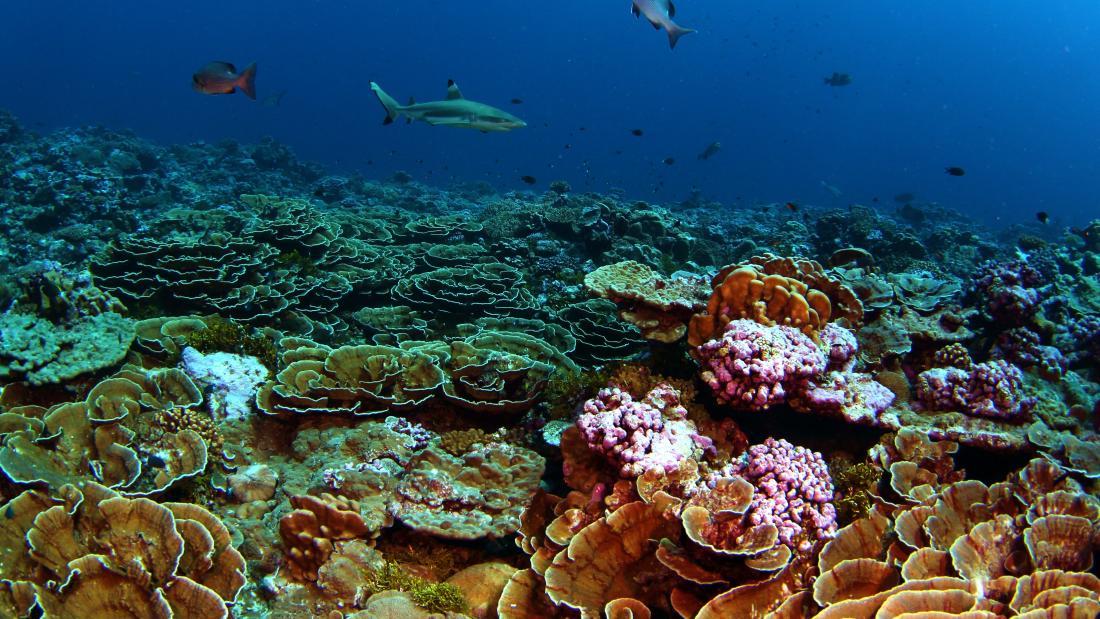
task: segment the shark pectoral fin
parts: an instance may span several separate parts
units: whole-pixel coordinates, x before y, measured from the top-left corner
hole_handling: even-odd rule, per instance
[[[388,125],[393,123],[393,119],[391,116],[387,115],[384,119],[382,123],[384,125]]]
[[[633,16],[637,18],[638,17],[640,16],[640,11],[638,8],[636,4],[632,4],[631,8],[631,12]]]
[[[650,21],[651,25],[653,26],[655,30],[660,30],[662,27],[660,23],[655,21]]]
[[[448,89],[446,99],[447,101],[454,100],[462,99],[464,98],[456,83],[452,80],[448,80]]]
[[[672,1],[668,0],[665,9],[669,18],[675,17],[676,8]],[[660,4],[662,0],[658,0],[658,4]]]

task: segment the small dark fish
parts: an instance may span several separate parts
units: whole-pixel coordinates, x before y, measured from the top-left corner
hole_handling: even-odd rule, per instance
[[[880,199],[876,196],[872,198],[872,202],[875,203],[881,202],[880,201]]]
[[[256,63],[249,64],[243,71],[238,73],[234,65],[228,62],[216,61],[207,64],[193,75],[193,89],[198,92],[210,95],[235,93],[238,88],[251,99],[256,100],[255,84],[256,68]]]
[[[564,145],[564,149],[571,149],[571,144],[567,143]]]
[[[634,129],[630,131],[633,136],[640,137],[644,135],[644,133],[643,129]]]
[[[578,130],[583,132],[587,131],[586,127],[582,126],[578,128]]]
[[[718,153],[721,149],[721,143],[717,141],[711,143],[701,152],[697,155],[697,159],[702,160],[706,160]]]
[[[785,208],[792,212],[798,212],[799,208],[798,204],[794,202],[788,202],[785,204]]]
[[[836,87],[840,87],[850,85],[852,82],[851,74],[838,72],[833,72],[832,75],[824,78],[824,84]]]
[[[514,98],[510,100],[512,104],[518,105],[523,103],[523,100],[518,98]]]
[[[903,192],[894,196],[893,200],[898,203],[902,204],[912,202],[916,197],[914,193],[910,192]]]
[[[537,179],[533,176],[525,175],[520,177],[523,182],[529,185],[533,185],[537,183]]]
[[[1050,217],[1048,213],[1044,211],[1039,211],[1041,212],[1036,213],[1036,217],[1039,222],[1043,224],[1048,224]]]
[[[965,170],[961,167],[953,166],[951,167],[946,167],[945,170],[946,174],[953,176],[960,177],[965,175]]]
[[[662,160],[662,162],[666,165],[672,165],[675,163],[675,159],[672,157],[667,157]]]

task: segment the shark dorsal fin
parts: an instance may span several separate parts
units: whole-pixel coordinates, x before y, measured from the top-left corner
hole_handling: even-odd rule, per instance
[[[666,10],[669,18],[675,17],[676,8],[672,1],[673,0],[668,0]]]
[[[448,80],[448,89],[447,93],[446,100],[455,100],[464,98],[456,83],[452,80]]]

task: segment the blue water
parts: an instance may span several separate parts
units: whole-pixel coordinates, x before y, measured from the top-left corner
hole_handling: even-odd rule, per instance
[[[880,198],[880,208],[893,208],[892,196],[908,191],[990,221],[1032,223],[1036,210],[1050,211],[1056,223],[1078,223],[1100,215],[1100,41],[1100,4],[1090,0],[1037,3],[1015,0],[891,2],[860,0],[833,2],[682,0],[676,21],[699,30],[670,51],[664,34],[631,17],[629,0],[533,2],[523,0],[354,2],[314,1],[149,3],[126,0],[110,2],[7,2],[0,4],[1,107],[10,109],[35,131],[97,122],[165,143],[232,138],[249,142],[268,134],[291,145],[301,158],[381,178],[400,168],[434,184],[483,179],[502,187],[523,188],[519,175],[568,180],[576,188],[623,188],[629,195],[660,202],[681,201],[693,187],[722,202],[800,201],[834,206]],[[399,101],[441,99],[448,78],[456,79],[467,97],[502,107],[524,118],[531,126],[505,135],[416,125],[381,126],[383,112],[367,86],[374,79]],[[258,64],[259,99],[286,88],[281,107],[265,107],[240,95],[209,97],[190,91],[190,74],[210,60]],[[821,83],[832,71],[850,72],[855,82],[839,89]],[[710,161],[696,161],[696,154],[715,139],[725,148]],[[944,174],[944,166],[963,166],[968,174],[958,179]],[[844,191],[837,199],[823,189],[822,180]]]

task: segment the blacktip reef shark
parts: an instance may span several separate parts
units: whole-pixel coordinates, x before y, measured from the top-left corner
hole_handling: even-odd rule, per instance
[[[672,0],[632,0],[632,14],[636,17],[643,15],[655,29],[664,29],[667,33],[669,41],[670,49],[674,49],[680,37],[697,31],[682,27],[672,21],[676,10]]]
[[[408,105],[402,106],[390,96],[375,82],[370,82],[370,87],[386,111],[386,116],[382,124],[390,124],[400,116],[405,116],[410,124],[414,120],[419,120],[434,126],[444,126],[474,129],[483,132],[505,132],[513,129],[525,127],[526,123],[517,117],[497,108],[464,98],[460,90],[453,80],[449,80],[447,94],[445,100],[416,103],[411,97]]]

